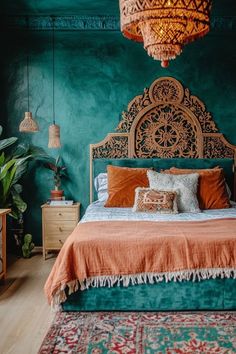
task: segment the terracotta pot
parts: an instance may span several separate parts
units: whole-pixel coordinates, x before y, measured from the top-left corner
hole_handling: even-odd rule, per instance
[[[50,198],[53,200],[62,200],[63,195],[64,191],[62,190],[51,190],[51,194]]]

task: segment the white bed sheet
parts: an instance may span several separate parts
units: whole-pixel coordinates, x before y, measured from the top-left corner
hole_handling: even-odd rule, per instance
[[[80,222],[101,221],[117,220],[126,221],[169,221],[197,221],[217,219],[230,218],[236,218],[236,203],[232,202],[232,208],[227,209],[223,209],[205,210],[200,213],[190,213],[168,214],[147,213],[141,212],[133,212],[131,208],[104,208],[104,202],[95,201],[91,204],[88,207],[85,214]]]

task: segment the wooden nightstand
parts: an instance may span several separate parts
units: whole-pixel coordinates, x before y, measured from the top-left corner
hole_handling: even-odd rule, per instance
[[[47,204],[41,205],[42,211],[42,229],[43,251],[43,256],[46,260],[46,255],[48,251],[53,250],[60,250],[67,237],[71,234],[78,222],[80,218],[80,203],[76,203],[71,206],[52,206]]]
[[[6,275],[6,215],[12,210],[8,209],[0,209],[0,279],[5,279]]]

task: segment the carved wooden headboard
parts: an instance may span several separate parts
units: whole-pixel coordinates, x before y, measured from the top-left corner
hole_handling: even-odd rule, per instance
[[[233,158],[236,166],[236,146],[230,144],[218,130],[210,113],[206,111],[205,105],[200,99],[195,96],[191,95],[188,88],[184,88],[180,82],[171,77],[161,77],[153,82],[150,88],[145,89],[143,95],[136,96],[128,105],[128,110],[122,113],[122,119],[116,129],[117,132],[108,134],[106,138],[99,143],[90,145],[90,152],[91,174],[92,172],[92,160],[99,158],[152,158],[156,157],[163,158]]]

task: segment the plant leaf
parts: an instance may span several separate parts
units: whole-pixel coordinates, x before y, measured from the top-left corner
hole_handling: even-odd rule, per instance
[[[17,168],[15,164],[14,166],[13,164],[12,169],[8,170],[7,174],[6,172],[5,178],[2,180],[3,192],[3,200],[6,201],[11,188],[12,184],[16,171]]]
[[[16,192],[20,194],[21,192],[22,194],[23,188],[21,184],[20,184],[14,184],[12,187]]]
[[[25,143],[22,143],[18,144],[16,148],[13,152],[12,154],[15,159],[18,158],[19,158],[26,155],[29,151],[29,144]]]
[[[50,163],[49,163],[44,166],[55,172],[57,169],[55,165],[56,164]]]
[[[18,219],[19,217],[19,212],[18,214],[17,210],[15,210],[11,209],[11,212],[8,214],[15,219]],[[8,207],[10,207],[9,205]]]
[[[54,163],[55,161],[55,159],[46,153],[43,148],[32,145],[31,145],[28,152],[32,157],[33,159],[45,162]]]
[[[0,156],[0,166],[1,168],[4,164],[5,160],[5,155],[3,151],[2,154]]]
[[[56,159],[56,166],[60,166],[59,165],[61,161],[61,156],[59,155]]]
[[[0,181],[3,180],[10,169],[16,162],[16,160],[12,159],[14,160],[11,160],[4,165],[0,168]]]
[[[19,159],[16,160],[16,167],[17,167],[15,175],[13,182],[13,184],[17,183],[20,178],[26,173],[28,166],[28,161],[31,157],[31,155],[30,155],[23,158]]]
[[[22,213],[24,213],[25,212],[27,208],[27,204],[24,202],[19,193],[18,193],[13,190],[11,191],[12,197],[14,204],[18,210]]]
[[[0,141],[0,151],[13,144],[18,140],[16,137],[12,137],[10,138],[5,139],[1,140]]]

